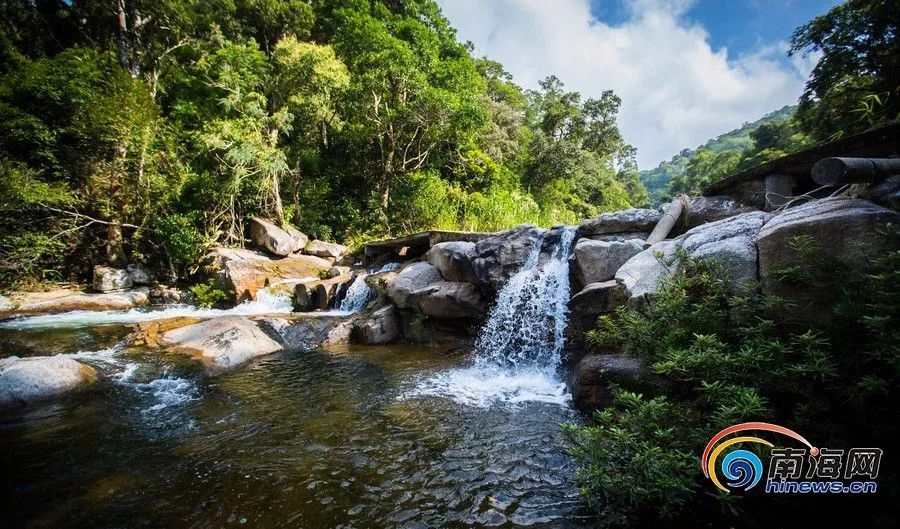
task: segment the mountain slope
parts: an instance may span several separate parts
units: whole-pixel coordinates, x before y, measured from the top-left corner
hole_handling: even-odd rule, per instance
[[[672,179],[683,174],[687,165],[693,156],[701,149],[706,149],[715,154],[732,150],[741,151],[752,146],[751,132],[763,124],[777,122],[784,122],[791,118],[796,110],[796,106],[786,106],[769,114],[754,122],[745,124],[739,128],[721,135],[694,149],[685,149],[668,161],[661,162],[655,169],[641,171],[638,176],[648,189],[651,203],[656,204],[665,193],[669,183]]]

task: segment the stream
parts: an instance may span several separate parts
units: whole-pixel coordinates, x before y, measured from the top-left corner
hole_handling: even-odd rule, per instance
[[[0,486],[7,504],[4,527],[348,527],[591,526],[593,519],[579,495],[559,424],[581,420],[571,407],[557,362],[566,309],[556,301],[568,295],[568,283],[558,276],[568,256],[571,235],[565,233],[549,262],[538,264],[537,253],[504,290],[471,356],[415,345],[367,346],[351,345],[288,351],[260,358],[230,373],[209,378],[184,358],[122,344],[133,323],[195,309],[180,307],[158,311],[54,315],[6,321],[0,324],[0,356],[69,354],[97,368],[104,378],[87,391],[52,401],[0,411]],[[286,307],[279,298],[264,298],[254,306],[225,310],[252,313]],[[544,331],[523,335],[523,330],[538,325]],[[490,357],[477,352],[489,347]]]

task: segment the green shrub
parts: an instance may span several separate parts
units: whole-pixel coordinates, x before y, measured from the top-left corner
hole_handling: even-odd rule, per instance
[[[197,304],[202,307],[212,307],[225,301],[229,298],[228,294],[216,286],[214,280],[210,280],[206,283],[199,283],[190,287],[190,291],[194,297]]]
[[[618,525],[681,515],[688,509],[712,509],[709,498],[718,498],[721,512],[735,512],[734,496],[702,494],[699,455],[709,438],[724,427],[750,420],[765,420],[787,425],[832,446],[851,445],[853,432],[867,431],[867,442],[889,445],[896,439],[897,427],[882,420],[896,409],[900,387],[900,339],[897,310],[900,299],[900,252],[891,252],[874,261],[871,270],[840,276],[849,269],[828,262],[809,240],[796,240],[794,251],[810,255],[809,266],[787,275],[794,281],[805,282],[810,289],[828,287],[839,292],[832,307],[839,316],[830,327],[816,328],[793,317],[791,304],[781,298],[736,292],[715,262],[695,260],[681,253],[669,264],[677,270],[663,285],[653,305],[641,311],[625,308],[599,319],[597,327],[588,333],[589,342],[615,347],[646,362],[654,372],[670,381],[671,392],[651,398],[618,392],[611,407],[595,414],[591,424],[564,427],[580,469],[577,479],[584,494],[600,510],[603,523]]]

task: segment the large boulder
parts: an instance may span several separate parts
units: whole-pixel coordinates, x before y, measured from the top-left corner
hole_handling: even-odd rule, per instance
[[[225,316],[174,329],[164,333],[160,341],[162,345],[171,347],[174,352],[189,355],[201,361],[206,371],[211,374],[217,374],[231,370],[256,357],[277,352],[283,349],[282,345],[261,329],[257,322],[245,317],[235,316]]]
[[[421,312],[428,316],[451,319],[462,318],[480,318],[485,315],[487,308],[486,303],[478,288],[471,283],[438,281],[422,289],[416,291],[412,294],[417,297],[417,304]]]
[[[646,241],[650,234],[650,232],[621,232],[623,233],[587,235],[581,238],[599,241],[622,241],[635,240]]]
[[[355,323],[353,327],[352,336],[353,341],[364,344],[373,345],[383,344],[394,341],[400,338],[400,331],[397,310],[394,305],[388,304],[386,306],[374,311],[369,317]]]
[[[286,256],[298,251],[304,247],[308,239],[304,234],[293,228],[284,229],[271,220],[258,217],[254,217],[250,220],[249,227],[249,235],[254,244],[278,256]]]
[[[754,210],[754,208],[741,204],[731,197],[726,196],[692,197],[685,213],[685,227],[689,229],[703,224],[713,222],[737,215],[742,213],[746,213]]]
[[[474,270],[473,261],[476,244],[473,242],[459,241],[436,243],[425,255],[425,259],[439,271],[444,279],[448,281],[467,282],[473,283],[477,282]]]
[[[149,305],[148,289],[140,288],[128,291],[100,293],[89,293],[64,289],[45,292],[23,293],[12,295],[12,300],[15,305],[15,315],[56,313],[79,310],[91,311],[124,310]]]
[[[615,275],[615,280],[623,285],[627,291],[629,306],[636,307],[644,306],[655,295],[664,279],[671,276],[674,272],[674,267],[668,263],[675,257],[679,241],[675,240],[666,240],[655,244],[633,256],[621,266]]]
[[[303,249],[303,253],[310,255],[326,258],[331,258],[336,259],[341,257],[348,252],[348,247],[336,243],[332,243],[319,240],[312,240],[307,243]]]
[[[437,268],[426,262],[416,262],[404,268],[392,278],[388,279],[385,283],[388,297],[401,309],[418,309],[417,301],[418,297],[415,292],[424,288],[431,284],[443,280]]]
[[[84,387],[98,380],[98,374],[92,367],[62,355],[55,356],[31,357],[24,358],[14,357],[0,359],[0,406],[15,403],[29,403],[50,398]]]
[[[304,312],[320,309],[324,310],[334,306],[334,301],[340,292],[346,292],[346,287],[353,279],[350,274],[345,274],[326,279],[320,280],[301,282],[296,284],[293,291],[296,310]]]
[[[130,288],[133,283],[131,276],[126,269],[121,269],[105,266],[95,266],[93,270],[93,279],[92,286],[94,291],[99,292],[112,292],[124,290]]]
[[[482,240],[476,243],[474,250],[473,267],[476,280],[478,284],[499,291],[509,278],[519,271],[541,240],[545,230],[528,225],[523,225]]]
[[[306,350],[323,345],[342,344],[349,343],[355,317],[325,313],[308,314],[298,313],[273,315],[255,316],[250,319],[259,324],[261,328],[269,334],[277,337],[279,341],[287,347]]]
[[[592,283],[607,281],[613,278],[617,270],[629,259],[643,250],[643,241],[635,239],[624,241],[599,241],[588,239],[580,239],[574,248],[574,271],[580,284],[585,285]]]
[[[306,255],[296,255],[292,257],[277,260],[252,258],[227,260],[217,275],[220,284],[227,290],[233,293],[236,303],[256,298],[257,291],[269,285],[290,280],[296,281],[304,279],[316,280],[332,266],[329,262],[318,257]]]
[[[663,215],[659,210],[634,208],[626,210],[604,213],[595,218],[582,221],[578,228],[577,234],[582,237],[588,237],[594,235],[613,234],[629,232],[651,232]]]
[[[664,392],[667,388],[665,381],[656,375],[639,359],[623,354],[605,354],[603,355],[590,355],[581,359],[574,369],[569,380],[569,386],[574,406],[583,412],[587,413],[607,407],[613,402],[613,386],[630,391],[652,395]]]
[[[589,284],[571,298],[568,303],[569,313],[569,321],[566,331],[569,341],[577,344],[583,341],[585,333],[593,328],[599,316],[613,311],[620,306],[625,304],[628,298],[625,286],[613,280]]]
[[[771,218],[770,214],[758,211],[741,214],[698,226],[685,233],[681,238],[681,246],[689,255],[701,259],[712,259],[722,266],[736,287],[754,287],[758,278],[758,270],[756,240],[762,226]]]
[[[798,300],[808,316],[825,322],[831,317],[820,310],[822,303],[829,295],[825,292],[814,292],[806,287],[793,286],[778,280],[778,270],[809,265],[809,258],[797,250],[793,244],[797,236],[807,238],[818,247],[817,255],[839,262],[861,272],[867,268],[874,257],[897,248],[898,241],[885,230],[886,224],[900,224],[900,214],[862,199],[828,198],[810,202],[788,210],[774,217],[761,228],[758,238],[759,264],[763,292],[777,294]]]

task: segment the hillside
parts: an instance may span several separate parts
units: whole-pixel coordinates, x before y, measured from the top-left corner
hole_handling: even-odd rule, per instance
[[[694,149],[685,149],[668,161],[661,162],[655,169],[640,171],[639,177],[646,187],[652,204],[657,204],[665,193],[670,180],[684,173],[686,166],[697,151],[704,148],[715,154],[733,150],[741,151],[753,145],[749,134],[763,124],[786,121],[791,118],[796,110],[796,106],[786,106],[769,114],[754,122],[745,124],[739,128],[721,135]]]

